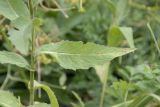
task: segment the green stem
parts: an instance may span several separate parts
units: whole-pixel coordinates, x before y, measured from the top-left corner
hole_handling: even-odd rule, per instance
[[[102,90],[101,94],[100,103],[99,107],[103,107],[104,104],[105,92],[107,84],[108,75],[110,63],[107,63],[106,67],[107,65],[106,70],[106,71],[103,83]]]
[[[31,45],[32,45],[31,52],[31,64],[32,70],[30,72],[30,105],[33,105],[34,103],[34,97],[35,93],[34,88],[34,79],[35,65],[35,59],[36,61],[35,57],[34,53],[35,55],[35,32],[34,28],[32,28],[32,32]],[[29,7],[31,18],[32,20],[34,17],[34,10],[32,0],[28,0]]]
[[[124,101],[125,107],[127,107],[127,102],[128,92],[128,88],[126,92],[125,91]]]
[[[12,66],[8,65],[7,70],[7,75],[3,83],[0,88],[2,90],[5,88],[9,80],[10,75],[11,67]]]
[[[160,56],[160,48],[157,41],[152,29],[149,23],[148,22],[147,26],[150,32],[153,39],[155,43],[155,45]]]

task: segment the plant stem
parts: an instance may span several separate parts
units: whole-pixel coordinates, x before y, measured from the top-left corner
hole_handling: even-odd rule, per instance
[[[150,32],[153,39],[155,43],[155,45],[160,56],[160,48],[157,41],[152,29],[149,23],[148,22],[147,26]]]
[[[103,83],[102,90],[101,94],[100,103],[99,107],[103,107],[104,103],[105,94],[105,90],[107,85],[108,74],[109,70],[110,62],[108,63],[106,63],[106,71]]]
[[[32,28],[32,32],[31,45],[32,45],[31,50],[31,64],[32,70],[30,72],[30,105],[33,105],[34,103],[34,94],[35,96],[34,87],[34,79],[35,65],[35,54],[34,56],[35,52],[35,32],[34,28]],[[32,0],[28,0],[29,7],[31,19],[35,18],[34,17],[34,11],[33,4]]]
[[[7,75],[3,83],[0,88],[2,90],[5,88],[9,80],[11,68],[11,65],[8,65],[7,70]]]
[[[125,107],[127,107],[127,102],[128,92],[128,88],[126,92],[125,91],[124,101]]]
[[[58,3],[56,0],[51,0],[58,8],[62,13],[65,17],[65,18],[69,18],[69,17],[65,11],[63,9]]]

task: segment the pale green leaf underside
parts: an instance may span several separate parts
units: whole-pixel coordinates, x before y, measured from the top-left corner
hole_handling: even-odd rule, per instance
[[[12,93],[5,91],[0,91],[0,107],[2,106],[3,107],[20,107],[20,105],[18,99],[15,97],[14,96]]]
[[[134,45],[133,35],[133,31],[132,28],[128,27],[121,27],[119,28],[122,33],[126,39],[130,47],[132,48],[136,47]]]
[[[30,69],[30,67],[27,61],[21,56],[15,53],[3,51],[0,51],[0,63],[3,64],[11,64],[16,65],[23,68]]]
[[[24,17],[29,15],[29,12],[26,6],[23,1],[24,0],[0,0],[0,15],[2,15],[11,20],[13,20],[19,17],[20,16],[24,16]]]
[[[16,19],[17,20],[12,21],[12,25],[18,29],[19,30],[14,29],[10,29],[8,33],[10,35],[9,39],[10,39],[12,43],[19,52],[25,55],[27,55],[29,50],[30,41],[29,41],[31,37],[31,32],[32,24],[31,20],[27,18],[20,17]]]
[[[48,104],[44,103],[39,103],[34,105],[28,106],[31,107],[52,107]]]
[[[62,41],[54,44],[49,44],[41,46],[37,51],[37,54],[47,54],[52,55],[63,68],[76,70],[77,69],[88,69],[89,67],[93,67],[96,65],[102,65],[107,62],[108,62],[117,57],[121,56],[130,52],[134,51],[136,49],[124,48],[107,47],[105,46],[92,43],[88,43],[84,44],[83,42]]]

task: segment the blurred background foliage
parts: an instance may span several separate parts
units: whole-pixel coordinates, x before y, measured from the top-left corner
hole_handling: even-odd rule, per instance
[[[54,0],[41,0],[37,8],[36,16],[41,18],[42,24],[41,28],[37,28],[37,36],[38,46],[46,43],[55,42],[63,40],[81,41],[86,42],[92,42],[108,46],[125,47],[134,47],[138,49],[135,52],[126,56],[113,60],[110,65],[110,69],[109,69],[107,86],[105,88],[104,107],[158,107],[160,106],[158,94],[160,87],[160,82],[159,55],[153,39],[147,26],[147,23],[150,23],[159,45],[160,37],[159,39],[160,31],[160,0],[81,0],[57,0],[55,3]],[[58,64],[54,63],[54,59],[47,58],[49,57],[44,55],[39,57],[39,70],[42,74],[36,77],[41,78],[41,82],[50,86],[55,92],[62,107],[98,107],[99,105],[102,89],[102,79],[104,75],[102,72],[104,71],[102,67],[98,69],[91,68],[87,70],[80,70],[74,71],[61,68]],[[6,70],[6,65],[0,65],[0,83],[2,84],[1,89],[5,89],[10,90],[18,96],[21,96],[23,104],[27,104],[28,94],[26,82],[29,80],[29,74],[28,72],[14,66],[9,67],[9,65]],[[18,52],[9,39],[8,29],[12,27],[9,21],[2,16],[0,16],[0,50],[9,50]],[[36,100],[40,100],[48,103],[47,95],[42,91],[41,98],[37,95]],[[29,54],[24,57],[29,58]],[[145,103],[141,103],[142,99]]]

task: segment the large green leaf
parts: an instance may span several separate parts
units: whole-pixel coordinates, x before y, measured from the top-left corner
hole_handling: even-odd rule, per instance
[[[3,51],[0,51],[0,63],[5,64],[11,64],[16,65],[20,67],[27,68],[25,69],[30,69],[30,66],[26,60],[21,56],[15,53]]]
[[[12,93],[5,91],[0,90],[0,107],[21,107],[21,103],[20,105],[19,100],[15,97],[14,96]]]
[[[48,104],[44,103],[40,103],[33,105],[27,107],[52,107]]]
[[[121,56],[130,52],[134,51],[136,49],[123,48],[107,47],[105,46],[92,43],[87,43],[85,44],[82,42],[81,42],[63,41],[58,43],[53,44],[49,44],[41,46],[37,51],[37,54],[48,54],[53,56],[61,66],[67,69],[74,69],[72,70],[81,69],[88,69],[89,67],[93,67],[96,65],[102,65],[105,63],[110,61],[115,58],[119,56]]]
[[[24,4],[23,0],[0,0],[0,15],[2,15],[11,20],[13,20],[19,17],[20,16],[25,16],[23,17],[29,16],[29,12],[25,4]]]

